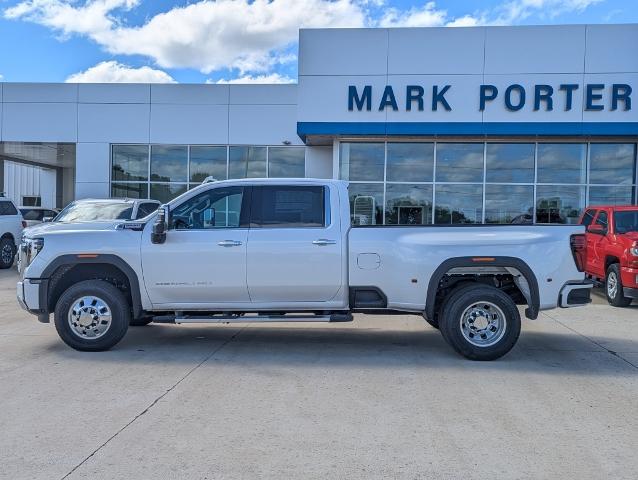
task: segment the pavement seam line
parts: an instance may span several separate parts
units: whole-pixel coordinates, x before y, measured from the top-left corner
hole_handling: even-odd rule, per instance
[[[155,399],[141,412],[136,415],[127,423],[94,450],[86,457],[61,478],[61,480],[67,479],[71,475],[104,447],[114,439],[137,420],[145,414],[160,401],[186,379],[196,370],[242,333],[248,326],[247,324],[216,348],[201,361],[193,367],[163,393]]]
[[[598,342],[587,336],[579,332],[573,328],[558,320],[545,312],[543,312],[546,316],[569,330],[573,332],[592,343],[598,346],[608,353],[617,358],[623,361],[634,368],[638,370],[638,365],[636,365],[630,361],[620,355],[618,352],[611,350]]]

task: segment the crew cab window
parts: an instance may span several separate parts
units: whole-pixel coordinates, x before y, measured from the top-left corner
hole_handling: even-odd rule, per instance
[[[616,233],[620,234],[624,234],[630,232],[638,232],[638,210],[627,210],[625,211],[618,211],[614,212],[614,221],[615,229]]]
[[[325,196],[325,189],[321,186],[285,186],[266,186],[254,188],[251,212],[251,227],[280,228],[311,227],[324,227],[326,223],[326,213],[324,200]]]
[[[139,205],[137,214],[136,219],[138,219],[143,218],[156,211],[159,206],[157,203],[153,203],[149,202],[147,203],[143,203]]]
[[[0,201],[0,215],[17,215],[18,213],[17,209],[15,207],[11,202],[7,201]]]
[[[21,212],[24,219],[24,220],[35,221],[40,221],[43,219],[45,211],[41,210],[33,209],[20,209]]]
[[[587,210],[583,216],[581,223],[583,225],[586,227],[590,225],[592,222],[596,213],[596,210],[590,210],[592,209],[588,210]]]
[[[196,230],[226,228],[236,228],[240,226],[241,211],[244,192],[243,187],[228,187],[208,190],[186,201],[172,210],[171,215],[171,228],[178,230]]]

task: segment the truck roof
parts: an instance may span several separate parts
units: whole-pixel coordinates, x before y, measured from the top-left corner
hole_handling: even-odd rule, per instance
[[[591,205],[586,208],[589,209],[609,209],[618,211],[633,210],[638,210],[638,205]]]

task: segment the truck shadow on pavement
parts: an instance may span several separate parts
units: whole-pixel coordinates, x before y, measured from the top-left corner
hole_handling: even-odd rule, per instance
[[[630,339],[594,337],[593,342],[575,333],[522,332],[519,342],[511,352],[500,360],[489,362],[471,362],[456,354],[446,343],[437,330],[425,327],[423,331],[356,328],[302,328],[226,325],[196,326],[151,325],[141,328],[131,328],[124,339],[110,351],[93,353],[77,352],[58,341],[49,346],[50,353],[68,359],[104,362],[130,363],[142,367],[160,363],[181,364],[197,364],[203,360],[214,365],[269,366],[306,366],[335,368],[352,367],[375,368],[407,368],[431,366],[483,370],[502,370],[541,371],[545,373],[560,373],[609,375],[635,372],[635,367],[622,358],[623,352],[638,352],[638,342]],[[615,349],[604,345],[613,345]]]

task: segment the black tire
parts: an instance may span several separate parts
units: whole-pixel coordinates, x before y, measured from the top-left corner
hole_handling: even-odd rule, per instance
[[[605,293],[609,304],[616,307],[626,307],[630,305],[633,300],[624,296],[619,264],[615,263],[607,268],[605,282]],[[612,290],[611,295],[610,293],[611,281],[614,281],[616,288]]]
[[[119,342],[125,336],[130,320],[130,306],[124,294],[110,283],[100,280],[88,280],[77,283],[66,290],[57,301],[54,318],[56,330],[63,341],[72,348],[81,351],[101,351],[108,350]],[[84,327],[79,326],[74,329],[70,323],[69,318],[71,307],[77,304],[84,297],[95,297],[102,301],[110,311],[110,323],[102,335],[97,338],[88,338],[81,335],[75,331]],[[90,325],[84,329],[88,330],[94,328]],[[85,305],[91,309],[91,304]],[[87,315],[91,315],[90,311]]]
[[[153,321],[153,317],[151,316],[144,316],[137,319],[131,318],[130,323],[129,321],[129,326],[135,327],[139,327],[148,325],[149,324]]]
[[[451,293],[444,303],[439,320],[441,332],[445,340],[460,354],[469,359],[483,361],[497,359],[508,353],[516,343],[520,334],[521,323],[519,311],[514,302],[508,295],[495,287],[487,285],[476,284],[463,287]],[[484,329],[476,329],[473,324],[478,318],[482,318],[481,322],[488,321],[488,316],[491,317]]]
[[[16,247],[14,242],[11,238],[5,237],[0,240],[0,269],[7,269],[12,267],[14,262],[16,251]]]

